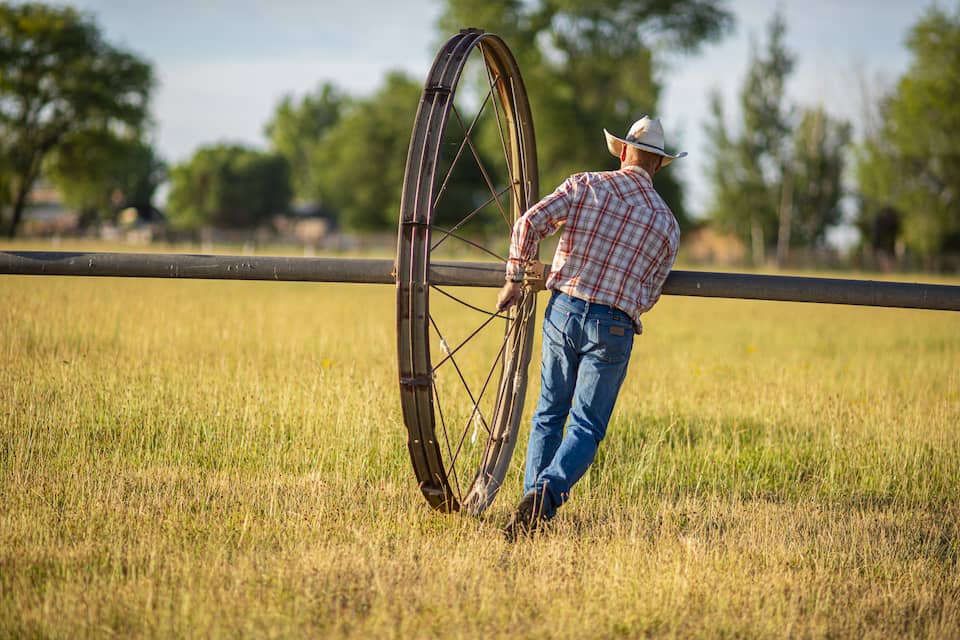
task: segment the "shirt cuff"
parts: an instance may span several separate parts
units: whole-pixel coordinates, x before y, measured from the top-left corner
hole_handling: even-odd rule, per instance
[[[511,258],[507,263],[506,267],[505,280],[511,282],[523,282],[525,274],[525,269],[523,265],[520,261]]]

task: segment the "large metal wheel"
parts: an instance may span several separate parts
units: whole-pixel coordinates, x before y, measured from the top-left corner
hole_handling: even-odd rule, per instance
[[[397,314],[400,390],[403,418],[408,431],[408,447],[419,487],[431,506],[440,510],[479,514],[492,503],[505,477],[514,449],[526,391],[536,297],[528,291],[519,305],[504,313],[495,313],[493,291],[441,287],[431,282],[431,262],[443,256],[483,255],[505,261],[512,223],[538,198],[537,165],[532,120],[523,82],[513,55],[498,36],[469,28],[452,37],[439,51],[425,83],[411,137],[402,194],[397,253]],[[473,185],[472,191],[461,187],[465,181]]]

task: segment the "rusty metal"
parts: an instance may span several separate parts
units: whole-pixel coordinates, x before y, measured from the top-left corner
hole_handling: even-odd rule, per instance
[[[511,223],[537,199],[537,169],[532,117],[517,63],[500,37],[469,28],[450,38],[438,53],[427,78],[412,131],[402,193],[397,252],[397,322],[399,375],[402,381],[432,377],[435,365],[430,353],[430,288],[447,281],[445,275],[463,285],[490,277],[503,282],[502,264],[493,271],[476,265],[453,269],[435,263],[431,254],[434,211],[449,177],[438,180],[443,140],[452,116],[465,134],[452,166],[469,147],[498,207]],[[446,426],[435,405],[436,386],[400,384],[402,415],[408,430],[408,448],[421,491],[432,507],[447,511],[464,509],[478,514],[492,502],[507,471],[512,456],[526,389],[526,372],[531,354],[535,296],[530,295],[510,313],[506,324],[494,414],[490,417],[488,439],[477,468],[470,468],[450,452],[444,457],[440,445],[441,435],[446,437]],[[479,112],[490,102],[498,123],[509,185],[499,193],[510,192],[510,214],[503,210],[491,177],[482,164],[465,125],[454,105],[457,87],[471,54],[481,55],[490,90]],[[462,492],[459,477],[462,469],[468,488]],[[438,243],[452,235],[448,230]]]
[[[325,282],[383,284],[397,284],[395,261],[386,259],[250,256],[137,253],[18,251],[0,251],[0,274],[31,275],[242,280]],[[502,264],[489,262],[433,261],[429,267],[429,282],[437,285],[479,287],[502,285],[504,269]]]
[[[536,292],[544,290],[547,277],[549,276],[549,267],[541,262],[537,261],[532,264],[527,266],[525,270],[523,282],[524,286],[530,290]]]
[[[0,251],[0,274],[161,278],[294,281],[394,284],[395,280],[392,260],[254,256],[174,254],[8,251]]]
[[[74,276],[288,281],[396,284],[395,261],[387,259],[327,258],[133,253],[0,251],[0,274]],[[960,311],[960,286],[886,281],[673,270],[663,288],[664,295],[763,300]],[[500,287],[504,281],[504,266],[494,262],[434,261],[429,266],[428,282],[437,286]],[[541,264],[542,274],[534,267],[524,281],[534,290],[540,290],[550,271]]]
[[[673,270],[663,286],[663,294],[708,297],[819,303],[850,305],[960,311],[960,286],[866,280],[689,271]]]

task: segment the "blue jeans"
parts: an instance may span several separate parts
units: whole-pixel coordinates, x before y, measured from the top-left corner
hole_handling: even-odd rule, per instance
[[[554,291],[547,307],[543,324],[543,341],[540,398],[535,412],[527,451],[524,487],[525,494],[535,489],[544,491],[543,515],[551,518],[560,505],[568,499],[571,487],[581,478],[595,457],[598,446],[604,436],[618,394],[626,373],[634,338],[634,325],[626,313],[610,306],[589,302]],[[565,436],[563,431],[569,415]]]

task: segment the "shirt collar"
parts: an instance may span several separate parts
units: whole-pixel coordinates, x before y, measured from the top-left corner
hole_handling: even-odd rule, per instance
[[[652,183],[652,178],[645,169],[639,166],[635,165],[627,165],[620,170],[626,172],[628,171],[636,173],[640,176],[645,178]]]

